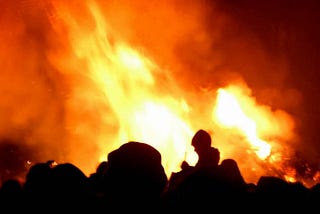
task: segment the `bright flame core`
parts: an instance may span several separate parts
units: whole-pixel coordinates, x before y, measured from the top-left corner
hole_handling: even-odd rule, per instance
[[[95,28],[88,30],[79,25],[75,17],[71,15],[67,15],[69,11],[65,11],[63,6],[56,9],[63,14],[63,23],[69,31],[69,40],[71,43],[72,50],[78,58],[85,62],[86,67],[83,67],[83,75],[88,76],[103,95],[100,99],[105,100],[112,111],[108,113],[105,109],[98,109],[102,113],[99,115],[113,114],[115,117],[115,123],[118,124],[117,135],[113,142],[106,144],[107,137],[102,134],[101,138],[93,137],[101,147],[99,160],[105,159],[107,153],[122,144],[129,141],[139,141],[147,143],[153,146],[159,150],[163,157],[163,164],[169,176],[171,172],[179,170],[181,161],[186,158],[187,149],[193,132],[192,128],[188,123],[188,114],[189,108],[187,102],[181,97],[158,93],[160,88],[166,87],[158,84],[155,75],[167,75],[160,70],[155,63],[139,52],[130,47],[120,40],[110,39],[110,29],[97,5],[92,2],[88,6],[94,18]],[[69,70],[70,73],[74,73],[73,68],[66,67],[58,56],[55,60],[63,67],[58,70]],[[84,101],[89,102],[93,102],[89,96]],[[103,124],[109,124],[107,117]],[[73,123],[72,126],[79,126]]]
[[[56,16],[52,16],[52,25],[57,34],[61,36],[61,41],[66,48],[65,52],[61,51],[50,53],[49,57],[52,64],[68,78],[72,89],[66,105],[67,112],[66,124],[69,142],[77,142],[76,148],[85,152],[77,154],[70,154],[71,161],[80,166],[84,171],[91,173],[97,165],[98,161],[105,160],[108,153],[122,144],[129,141],[139,141],[147,143],[158,149],[162,156],[162,161],[168,176],[171,172],[180,170],[180,165],[183,160],[187,160],[191,165],[195,163],[197,158],[190,144],[197,127],[207,129],[215,130],[214,141],[216,147],[220,150],[222,157],[235,158],[243,171],[245,179],[250,182],[255,182],[259,175],[266,174],[264,170],[270,166],[275,167],[278,173],[287,174],[282,166],[286,154],[282,153],[282,144],[294,138],[292,132],[294,124],[290,116],[282,111],[272,111],[269,107],[258,105],[250,94],[243,93],[247,86],[236,86],[231,83],[227,87],[218,89],[215,104],[207,103],[206,109],[200,109],[196,106],[191,105],[195,100],[188,100],[188,96],[194,98],[194,94],[189,94],[188,90],[178,88],[176,84],[169,80],[174,79],[171,73],[161,68],[146,54],[140,49],[132,47],[122,37],[118,35],[107,21],[99,7],[94,1],[88,1],[86,6],[89,23],[81,21],[83,17],[62,2],[53,1]],[[239,138],[239,144],[245,144],[245,150],[234,150],[233,146],[227,143],[235,140],[230,137],[235,131],[245,138]],[[97,147],[98,153],[93,155],[80,145],[87,145],[88,140]],[[258,161],[253,157],[247,162],[242,160],[253,153],[258,157]],[[208,117],[203,115],[207,112],[212,115]],[[211,92],[206,100],[212,99]]]
[[[267,158],[270,154],[271,150],[271,146],[266,142],[260,139],[259,138],[257,132],[256,123],[248,116],[246,114],[241,107],[239,102],[238,102],[236,97],[230,92],[224,89],[219,89],[218,91],[217,104],[215,114],[215,116],[221,124],[227,127],[232,128],[236,128],[240,130],[245,136],[251,145],[253,149],[260,158],[263,159]]]

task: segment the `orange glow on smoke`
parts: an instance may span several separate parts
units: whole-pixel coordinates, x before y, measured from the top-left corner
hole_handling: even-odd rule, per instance
[[[70,17],[62,7],[57,10],[65,15],[63,21],[68,30],[72,49],[77,58],[83,59],[86,63],[87,68],[85,75],[89,77],[101,93],[102,102],[106,102],[109,106],[110,110],[104,109],[98,109],[104,112],[100,115],[113,113],[119,128],[113,142],[106,143],[108,138],[102,134],[101,136],[93,136],[92,133],[85,133],[87,130],[81,130],[82,134],[92,135],[89,137],[94,140],[101,146],[100,161],[106,158],[106,154],[111,150],[116,148],[120,145],[131,140],[145,142],[157,148],[163,154],[163,163],[167,172],[177,171],[181,162],[185,157],[189,142],[193,132],[191,126],[188,122],[188,105],[182,97],[178,98],[165,94],[159,94],[155,78],[156,75],[161,75],[161,71],[154,62],[140,52],[126,45],[123,41],[114,39],[109,39],[110,30],[105,22],[101,12],[97,5],[93,3],[88,5],[94,19],[95,29],[88,30],[77,24],[75,17]],[[86,97],[81,100],[91,103],[95,102],[91,97]],[[85,87],[80,93],[74,96],[84,96]],[[73,123],[74,118],[70,118],[73,126],[79,126]],[[54,56],[60,61],[56,64],[61,64],[61,60],[58,56]],[[81,101],[77,98],[77,102]]]
[[[179,170],[181,162],[186,159],[191,165],[196,163],[197,157],[191,145],[191,138],[198,129],[205,129],[211,133],[213,141],[212,145],[220,150],[221,159],[232,158],[236,160],[244,177],[247,182],[256,182],[259,176],[268,174],[281,176],[291,181],[295,179],[296,172],[286,164],[293,152],[290,143],[296,137],[294,133],[295,123],[291,116],[284,111],[258,103],[244,80],[231,79],[226,84],[207,88],[197,87],[198,91],[190,90],[194,83],[186,83],[187,87],[183,89],[176,79],[184,79],[182,74],[169,69],[181,67],[175,60],[168,62],[175,65],[166,67],[161,65],[147,48],[135,44],[124,20],[137,17],[127,17],[126,10],[136,10],[142,1],[134,6],[126,5],[117,13],[112,9],[116,3],[88,1],[81,2],[65,1],[52,1],[45,7],[51,26],[48,38],[50,44],[44,55],[49,68],[60,74],[57,79],[64,83],[54,85],[57,91],[63,88],[59,102],[49,103],[46,109],[62,107],[61,114],[63,119],[56,119],[55,114],[49,115],[44,122],[49,123],[51,129],[40,128],[39,139],[45,138],[49,141],[45,157],[52,155],[50,150],[57,144],[59,155],[58,162],[69,161],[75,163],[87,174],[92,173],[100,161],[107,159],[107,154],[127,141],[139,141],[147,143],[158,149],[162,156],[162,162],[168,175]],[[198,31],[196,18],[189,22],[185,20],[186,13],[177,11],[164,3],[164,8],[159,13],[170,21],[174,13],[180,13],[175,18],[183,23],[177,22],[167,29],[155,29],[156,34],[160,37],[153,41],[149,41],[146,35],[141,36],[164,55],[163,59],[172,58],[169,52],[162,51],[168,46],[157,46],[156,41],[163,39],[165,44],[170,43],[169,30],[176,30],[171,37],[184,39],[184,29]],[[22,122],[34,121],[24,116],[30,114],[27,108],[14,115],[19,128],[27,125]],[[205,52],[211,45],[205,43],[207,37],[203,32],[199,32],[193,41],[206,46],[198,48]],[[147,28],[152,21],[146,20],[135,25],[139,29]],[[35,133],[29,140],[38,139]],[[44,97],[49,100],[49,91]],[[38,87],[37,82],[30,81]],[[193,7],[189,11],[195,11]],[[30,67],[34,66],[30,61]],[[146,5],[150,5],[148,0]]]
[[[200,127],[214,132],[214,145],[220,149],[222,158],[231,157],[238,161],[246,180],[252,181],[265,172],[261,165],[280,165],[283,159],[274,157],[283,157],[280,143],[292,138],[293,123],[290,117],[282,111],[273,112],[270,108],[256,104],[253,97],[243,92],[247,89],[245,85],[232,85],[218,89],[216,98],[210,93],[211,101],[207,103],[207,109],[201,109],[198,113],[196,107],[190,104],[194,101],[186,99],[191,96],[186,89],[178,89],[174,82],[169,81],[173,78],[168,70],[163,69],[141,48],[130,46],[107,22],[99,6],[90,0],[87,5],[90,23],[84,26],[78,13],[61,3],[55,3],[56,10],[59,17],[53,17],[52,24],[70,48],[69,52],[74,53],[69,55],[58,53],[51,54],[51,61],[60,70],[74,78],[76,76],[83,76],[89,79],[89,83],[74,80],[74,93],[70,96],[69,103],[68,125],[70,134],[70,141],[77,141],[79,146],[83,140],[89,140],[95,143],[99,149],[96,160],[105,160],[108,152],[131,140],[146,142],[159,150],[162,155],[163,164],[168,175],[172,172],[180,170],[180,165],[183,160],[187,160],[191,165],[196,163],[197,157],[190,144],[192,136]],[[83,115],[74,113],[87,108],[101,117],[95,121],[87,121]],[[71,153],[72,158],[76,161],[88,159],[92,160],[93,156],[80,156]],[[233,145],[227,143],[233,141],[230,136],[239,140],[239,144],[243,150],[236,150]],[[201,119],[208,109],[213,109],[212,116]],[[111,127],[112,133],[105,131],[105,127]],[[96,130],[91,128],[92,123],[96,126],[100,124]],[[85,169],[86,162],[82,161],[80,165]],[[272,153],[272,143],[277,148]],[[86,171],[92,171],[88,164]],[[245,158],[249,155],[251,159]],[[200,126],[196,124],[205,124]],[[247,162],[242,160],[251,160]]]

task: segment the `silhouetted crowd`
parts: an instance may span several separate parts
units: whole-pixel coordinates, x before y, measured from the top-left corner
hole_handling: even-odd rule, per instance
[[[45,213],[50,212],[67,212],[83,211],[93,213],[129,212],[185,212],[189,211],[208,212],[266,212],[273,212],[281,210],[288,212],[300,210],[307,211],[318,210],[318,203],[320,203],[320,183],[310,188],[305,187],[301,182],[291,183],[277,177],[269,176],[262,176],[256,184],[245,182],[236,161],[232,159],[225,159],[220,161],[220,153],[218,149],[211,146],[211,137],[205,130],[200,130],[195,133],[191,143],[199,157],[196,166],[190,166],[186,161],[182,162],[180,171],[174,173],[168,178],[161,163],[161,155],[154,147],[142,142],[128,142],[108,154],[108,159],[99,164],[95,172],[87,176],[76,166],[71,163],[62,163],[58,164],[50,160],[32,165],[27,173],[25,181],[22,183],[15,179],[8,179],[2,182],[0,193],[1,210],[12,213],[16,211]]]

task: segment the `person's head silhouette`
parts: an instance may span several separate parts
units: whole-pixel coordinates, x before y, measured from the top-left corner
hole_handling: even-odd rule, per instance
[[[211,146],[211,137],[209,133],[201,129],[195,133],[195,134],[192,139],[191,145],[195,148],[195,151],[200,150],[203,148],[207,148]]]
[[[214,166],[218,165],[220,158],[220,153],[218,149],[211,146],[211,135],[206,131],[202,129],[199,129],[195,134],[192,139],[191,144],[194,148],[195,152],[197,153],[199,158],[197,163],[196,166]]]

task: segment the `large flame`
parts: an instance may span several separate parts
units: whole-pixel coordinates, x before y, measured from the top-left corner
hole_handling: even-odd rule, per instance
[[[297,180],[297,174],[294,168],[288,163],[294,152],[289,144],[296,138],[294,133],[295,123],[291,116],[284,111],[257,102],[244,81],[237,82],[231,79],[221,88],[208,88],[195,92],[186,88],[179,87],[175,79],[184,77],[173,75],[173,71],[160,65],[146,48],[136,45],[127,40],[125,29],[116,25],[121,23],[108,18],[110,11],[104,11],[101,5],[91,0],[81,2],[53,1],[45,5],[52,29],[50,36],[51,46],[45,54],[52,68],[60,73],[68,88],[63,94],[63,120],[58,128],[62,135],[52,134],[53,130],[40,131],[40,136],[54,136],[53,141],[61,138],[61,142],[69,142],[66,146],[58,145],[67,155],[58,159],[73,162],[88,174],[92,173],[99,162],[106,159],[109,152],[129,141],[139,141],[147,143],[158,149],[162,156],[162,162],[169,177],[172,172],[180,170],[180,164],[184,159],[192,165],[196,163],[197,157],[191,145],[191,138],[198,129],[206,129],[212,134],[214,146],[220,150],[221,159],[232,158],[237,161],[247,182],[256,182],[259,177],[266,174],[278,175],[289,181]],[[201,41],[206,35],[199,33],[195,39]],[[124,11],[119,11],[119,18],[124,15]]]
[[[89,139],[97,144],[99,148],[98,160],[104,160],[108,152],[126,142],[132,140],[146,142],[159,150],[163,158],[163,164],[168,175],[172,172],[180,170],[180,164],[184,159],[193,164],[198,160],[190,144],[191,138],[197,128],[204,128],[210,131],[214,130],[214,145],[220,149],[222,158],[228,157],[236,159],[243,171],[245,179],[253,182],[261,175],[276,171],[283,171],[284,159],[291,154],[281,144],[293,138],[294,123],[290,116],[281,110],[273,111],[270,107],[258,105],[250,94],[245,93],[246,85],[231,86],[217,90],[217,96],[207,103],[206,110],[201,110],[197,113],[190,113],[196,109],[186,98],[189,92],[179,88],[172,82],[170,72],[158,66],[142,47],[130,46],[112,27],[107,21],[99,7],[94,1],[88,1],[87,7],[90,24],[84,26],[76,12],[72,10],[63,4],[54,3],[57,16],[52,17],[52,23],[59,35],[67,33],[71,52],[75,54],[68,59],[59,53],[50,55],[52,62],[59,70],[72,75],[83,76],[92,82],[88,85],[77,81],[74,86],[75,90],[69,101],[69,111],[74,112],[88,105],[103,105],[93,109],[101,117],[99,121],[95,121],[85,124],[85,119],[79,115],[69,114],[70,141],[77,141],[79,145],[84,140]],[[213,116],[202,120],[200,115],[205,114],[211,107]],[[102,124],[97,132],[88,126],[96,122]],[[227,144],[238,140],[238,145]],[[111,123],[112,133],[107,133]],[[78,161],[80,158],[75,155],[73,159]],[[76,65],[72,62],[81,63],[81,65]],[[97,91],[92,94],[93,87]],[[207,124],[201,127],[199,123]],[[85,168],[85,162],[80,164]],[[287,173],[283,172],[282,177]]]
[[[189,109],[188,105],[182,96],[173,96],[167,93],[161,93],[161,87],[168,87],[157,83],[156,77],[161,78],[161,75],[166,75],[151,59],[140,51],[132,48],[119,38],[110,39],[114,35],[110,35],[111,30],[105,21],[102,13],[94,2],[89,2],[88,7],[91,14],[94,20],[94,28],[89,30],[80,25],[77,21],[63,5],[56,5],[59,13],[63,14],[62,19],[58,24],[62,24],[69,32],[69,39],[72,50],[78,58],[85,62],[85,67],[81,67],[82,71],[76,71],[91,79],[94,85],[101,93],[100,99],[109,106],[105,109],[98,109],[103,117],[109,118],[105,114],[114,114],[114,125],[120,127],[114,132],[115,137],[112,142],[102,133],[108,131],[106,126],[106,130],[96,136],[84,129],[81,130],[81,135],[86,135],[91,137],[100,146],[100,161],[106,158],[106,154],[111,150],[116,148],[120,145],[131,140],[144,142],[153,146],[159,150],[163,156],[163,163],[168,174],[173,171],[179,170],[179,165],[186,155],[186,151],[191,137],[194,131],[189,123],[188,113]],[[70,100],[72,106],[76,101],[79,106],[84,102],[93,103],[97,97],[93,97],[87,96],[86,88],[82,88],[73,95],[80,98]],[[65,66],[58,56],[53,56],[52,60],[58,60],[57,65]],[[76,130],[79,125],[74,123],[74,118],[71,118],[71,126]],[[59,69],[75,72],[65,67]],[[105,121],[104,126],[110,122]],[[175,90],[174,86],[169,90]]]
[[[225,151],[228,155],[237,159],[241,160],[239,164],[243,170],[245,176],[254,172],[260,175],[277,175],[291,182],[296,176],[296,172],[294,168],[288,166],[288,162],[294,151],[287,144],[296,137],[293,132],[294,128],[294,121],[288,114],[281,110],[272,110],[271,107],[259,104],[256,101],[248,88],[238,85],[230,85],[225,88],[221,88],[217,90],[217,95],[215,105],[212,114],[212,118],[223,131],[230,135],[224,143],[230,142],[235,144],[231,152]],[[228,147],[218,144],[224,149],[228,150]],[[251,180],[251,175],[246,179]]]
[[[246,114],[242,109],[236,97],[232,93],[227,91],[223,89],[218,90],[217,104],[215,113],[218,120],[221,124],[230,127],[234,127],[238,128],[242,132],[243,132],[248,141],[250,142],[257,155],[262,159],[264,159],[270,155],[271,146],[266,142],[258,137],[256,124],[255,121],[248,116]]]

